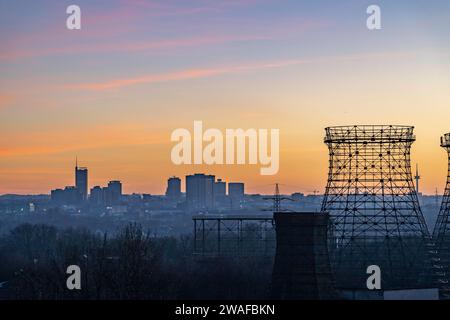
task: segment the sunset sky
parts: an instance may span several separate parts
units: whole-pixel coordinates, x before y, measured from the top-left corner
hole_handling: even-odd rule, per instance
[[[76,155],[80,164],[89,168],[89,186],[104,185],[110,180],[122,180],[125,193],[164,193],[168,176],[181,176],[197,172],[211,173],[228,181],[245,181],[247,193],[270,193],[273,189],[272,183],[280,182],[282,193],[324,191],[328,166],[328,152],[323,140],[325,127],[336,125],[371,124],[398,124],[415,126],[417,139],[412,148],[413,163],[420,163],[422,192],[434,194],[436,187],[442,192],[447,172],[446,152],[439,145],[439,137],[450,130],[450,0],[401,0],[391,1],[369,0],[289,0],[176,0],[82,0],[58,1],[0,0],[0,193],[35,194],[74,184],[73,169]],[[170,159],[172,131],[178,128],[192,129],[194,120],[202,120],[205,128],[251,128],[280,129],[280,170],[276,176],[260,176],[260,165],[194,166],[175,166]],[[366,28],[366,8],[371,4],[380,5],[382,15],[382,30],[371,31]],[[80,5],[82,14],[82,30],[66,29],[66,7],[72,4]]]

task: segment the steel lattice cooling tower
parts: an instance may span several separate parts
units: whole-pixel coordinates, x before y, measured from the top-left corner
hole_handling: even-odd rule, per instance
[[[419,287],[427,272],[424,268],[429,234],[419,205],[412,178],[410,162],[410,148],[415,139],[412,126],[363,125],[365,126],[343,126],[326,128],[325,142],[329,149],[329,175],[322,207],[322,212],[329,212],[332,219],[332,243],[330,243],[330,253],[337,286],[341,288],[366,289],[367,271],[368,265],[378,265],[381,269],[383,289]]]
[[[446,133],[441,139],[441,146],[447,151],[448,161],[448,168],[447,181],[443,198],[440,210],[433,234],[433,238],[435,239],[437,245],[441,245],[443,241],[448,241],[450,238],[450,223],[449,219],[450,211],[450,133]]]
[[[450,200],[450,133],[446,133],[441,139],[441,146],[447,151],[448,163],[448,170],[446,186],[437,220],[433,233],[433,237],[443,270],[445,274],[444,278],[446,283],[442,286],[441,294],[447,297],[450,297],[450,287],[448,283],[450,276]]]

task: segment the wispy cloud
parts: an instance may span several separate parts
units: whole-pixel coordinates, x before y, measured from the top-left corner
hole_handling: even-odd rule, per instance
[[[209,77],[230,74],[236,74],[246,72],[287,67],[305,64],[320,63],[341,62],[390,57],[390,58],[411,56],[414,52],[396,52],[392,53],[376,53],[353,55],[349,55],[325,57],[310,59],[293,59],[279,60],[260,63],[254,63],[231,66],[225,66],[206,68],[188,69],[177,71],[124,78],[117,79],[100,82],[96,82],[73,84],[66,86],[68,88],[95,91],[99,91],[111,89],[127,87],[142,84],[150,84],[175,81],[204,78]]]
[[[9,51],[0,53],[0,60],[8,60],[31,57],[42,56],[47,56],[65,54],[72,55],[90,53],[103,53],[124,52],[128,53],[148,51],[154,51],[177,48],[197,47],[217,44],[248,41],[269,40],[271,36],[265,35],[205,35],[196,37],[171,39],[150,41],[115,43],[110,42],[87,45],[81,45],[67,46],[55,48],[40,48],[29,50]]]
[[[72,55],[105,53],[158,53],[179,48],[200,47],[238,42],[246,42],[284,39],[302,34],[313,29],[320,28],[328,24],[324,21],[314,21],[305,19],[285,21],[269,25],[257,25],[251,28],[237,31],[232,31],[219,27],[208,29],[202,29],[200,34],[197,30],[187,32],[184,28],[182,33],[161,36],[146,32],[150,29],[161,29],[160,20],[148,21],[152,15],[179,14],[186,10],[216,10],[212,8],[223,8],[253,4],[261,1],[253,0],[231,1],[199,1],[204,7],[189,7],[163,2],[136,0],[128,0],[118,7],[103,12],[86,10],[83,16],[83,28],[75,33],[67,30],[59,24],[45,24],[35,31],[31,30],[25,33],[16,33],[4,39],[4,45],[0,47],[0,62],[9,62],[22,59],[64,55]],[[152,10],[143,10],[141,6],[148,8]],[[138,34],[142,40],[135,40]]]

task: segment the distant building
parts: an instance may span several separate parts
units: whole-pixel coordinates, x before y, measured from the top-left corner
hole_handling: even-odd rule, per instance
[[[116,204],[120,202],[122,195],[122,184],[120,181],[116,180],[114,181],[110,181],[108,184],[108,190],[111,201],[111,204]]]
[[[98,205],[114,205],[119,204],[122,198],[122,185],[120,181],[110,181],[107,187],[96,186],[91,189],[89,199],[91,204]]]
[[[214,196],[214,201],[216,204],[221,203],[225,203],[226,199],[226,182],[221,179],[218,179],[214,184],[213,192]]]
[[[142,199],[144,202],[148,202],[152,200],[152,195],[150,194],[142,194]]]
[[[104,200],[103,191],[101,187],[99,186],[94,186],[90,191],[89,200],[91,203],[92,204],[96,205],[100,205],[104,204]]]
[[[214,184],[214,196],[221,197],[225,197],[226,195],[226,182],[221,179],[218,179]]]
[[[303,193],[295,192],[297,193],[292,193],[291,197],[292,199],[292,200],[296,201],[300,201],[304,199],[304,195]]]
[[[83,167],[78,167],[78,165],[76,162],[75,173],[75,186],[76,188],[80,194],[81,198],[83,201],[87,199],[88,191],[88,169]]]
[[[240,208],[244,199],[244,183],[228,183],[228,195],[230,199],[232,209],[233,208]]]
[[[229,183],[228,186],[228,195],[231,197],[244,199],[244,183]]]
[[[181,179],[177,177],[172,177],[168,179],[168,180],[166,192],[166,196],[171,199],[174,200],[178,200],[181,196]]]
[[[110,205],[112,202],[112,198],[110,193],[108,187],[102,187],[102,193],[103,205]]]
[[[214,205],[214,186],[215,176],[211,175],[199,174],[195,174],[186,176],[186,200],[188,209],[195,210],[204,210],[213,209]]]
[[[78,188],[72,186],[68,186],[63,189],[56,189],[51,191],[51,200],[57,204],[74,205],[79,203],[81,199],[81,195],[78,190]]]

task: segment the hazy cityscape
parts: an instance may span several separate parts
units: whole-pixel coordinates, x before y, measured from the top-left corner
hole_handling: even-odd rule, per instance
[[[121,181],[111,180],[107,186],[89,186],[89,168],[75,166],[74,168],[74,185],[56,189],[45,195],[26,195],[6,194],[0,196],[0,232],[7,232],[14,226],[24,222],[53,224],[58,227],[83,226],[93,231],[104,232],[114,232],[118,227],[130,222],[138,222],[159,236],[191,234],[193,230],[192,216],[197,214],[248,215],[266,214],[273,210],[273,200],[262,194],[246,194],[244,182],[227,182],[212,175],[197,173],[182,178],[176,177],[168,177],[165,195],[137,194],[123,194]],[[323,197],[319,192],[308,194],[298,192],[282,196],[291,199],[282,203],[284,211],[298,212],[305,211],[320,211]],[[424,216],[430,232],[434,226],[443,195],[423,195],[419,190],[418,194]],[[181,192],[183,183],[187,192]],[[281,192],[283,187],[280,183]],[[275,193],[275,183],[273,187]]]
[[[298,318],[307,314],[296,301],[329,300],[450,300],[450,82],[449,1],[383,0],[371,2],[349,0],[344,4],[330,1],[272,0],[78,0],[70,4],[59,1],[0,0],[0,300],[143,300],[163,308],[163,317],[155,316],[149,304],[144,314],[156,319],[244,315],[268,315],[277,320],[290,307]],[[315,317],[327,309],[313,305]]]
[[[273,205],[271,200],[264,199],[266,195],[256,194],[245,194],[245,182],[227,182],[212,175],[197,173],[183,177],[183,181],[178,177],[168,177],[166,194],[162,195],[138,194],[123,194],[121,181],[110,181],[107,186],[93,186],[89,188],[89,169],[75,165],[74,170],[74,185],[52,190],[48,195],[0,195],[1,231],[6,232],[13,226],[25,222],[54,224],[59,227],[72,226],[82,226],[94,231],[114,231],[118,226],[131,222],[138,222],[159,236],[191,234],[193,230],[192,216],[198,214],[217,214],[230,215],[234,214],[257,215],[272,210]],[[305,195],[301,193],[294,193],[288,196],[293,200],[283,203],[284,209],[291,211],[315,211],[320,210],[322,196],[318,194]],[[181,192],[183,182],[186,192]]]

